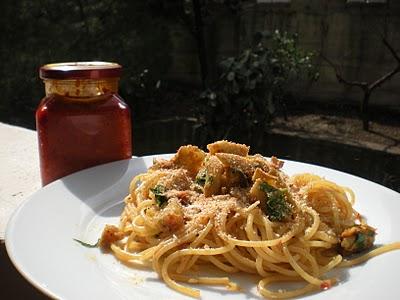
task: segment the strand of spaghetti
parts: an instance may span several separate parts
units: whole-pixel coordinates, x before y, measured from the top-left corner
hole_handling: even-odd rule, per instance
[[[241,271],[248,273],[255,273],[253,269],[248,267],[247,265],[243,265],[242,263],[238,261],[229,253],[224,253],[223,256],[234,268],[236,268]]]
[[[136,204],[136,193],[133,192],[136,190],[138,183],[141,179],[143,176],[143,174],[138,174],[140,175],[135,176],[132,180],[129,186],[129,193],[131,196],[131,201]]]
[[[354,205],[355,204],[355,200],[356,198],[354,192],[350,188],[342,186],[342,188],[343,188],[345,192],[348,197],[346,198],[348,198],[351,205]]]
[[[135,211],[136,209],[133,204],[134,203],[129,203],[125,205],[125,208],[122,214],[121,213],[120,223],[120,227],[123,228],[129,223],[133,215],[137,214],[136,213]]]
[[[230,218],[230,219],[227,223],[225,227],[226,229],[226,231],[230,232],[232,227],[241,219],[242,219],[242,216],[238,214],[237,214]]]
[[[151,266],[150,262],[146,261],[140,254],[135,254],[129,253],[123,250],[114,244],[111,244],[110,248],[112,250],[116,257],[122,261],[131,263],[141,267],[146,266]]]
[[[258,225],[259,226],[265,226],[264,221],[264,219],[262,217],[263,213],[265,215],[260,208],[258,208],[253,210],[250,212],[254,214],[254,221],[253,219],[254,224]],[[269,226],[271,229],[273,223],[270,223],[266,226]]]
[[[243,264],[241,261],[234,258],[231,252],[227,252],[223,254],[223,256],[231,265],[239,270],[243,271],[247,273],[255,273],[254,269],[250,267],[246,264]],[[223,242],[222,239],[220,242],[218,235],[215,231],[212,232],[214,240],[217,242],[216,245],[220,245],[224,243]],[[212,242],[207,241],[207,244],[213,246]]]
[[[302,248],[294,246],[288,246],[290,247],[290,251],[292,252],[301,254],[305,259],[309,261],[312,270],[312,274],[315,276],[321,276],[318,264],[314,257],[308,252]]]
[[[161,240],[158,236],[158,239],[156,236],[158,235],[150,235],[152,236],[148,236],[144,237],[144,241],[140,241],[143,243],[149,245],[149,247],[155,246],[159,244]]]
[[[307,207],[307,206],[303,208],[304,211],[313,217],[313,223],[310,227],[305,230],[304,239],[307,240],[311,239],[314,236],[318,229],[319,228],[320,220],[318,213],[313,209],[311,207]]]
[[[247,212],[249,212],[255,208],[260,204],[260,201],[257,201],[255,202],[249,206],[244,210]]]
[[[269,262],[276,263],[282,261],[274,257],[274,252],[268,247],[264,247],[266,248],[254,248],[255,252],[265,260]],[[253,221],[254,219],[254,215],[250,213],[247,219],[245,230],[249,238],[249,240],[259,241],[260,237],[256,235],[257,230],[255,230],[252,226]],[[262,227],[257,229],[262,230]]]
[[[342,261],[342,257],[341,255],[337,255],[326,265],[321,267],[320,272],[321,270],[321,275],[328,272],[334,268],[335,267],[339,265]]]
[[[325,248],[330,249],[328,248],[332,248],[333,244],[329,243],[330,242],[320,241],[308,241],[309,248],[310,247]]]
[[[335,184],[337,187],[339,191],[340,197],[338,197],[342,200],[342,204],[344,204],[347,214],[345,218],[346,220],[352,219],[353,215],[353,208],[352,206],[354,202],[354,193],[347,188],[342,186],[339,186]]]
[[[304,240],[304,238],[302,237],[298,237],[298,241],[297,241],[301,246],[302,247],[307,251],[310,252],[310,250],[309,241]]]
[[[227,232],[226,226],[227,220],[227,214],[225,213],[223,214],[218,214],[216,217],[216,226],[219,234],[221,234]]]
[[[150,236],[154,235],[158,233],[158,230],[153,228],[150,228],[142,224],[144,223],[144,222],[141,215],[137,215],[133,220],[132,223],[133,229],[138,236],[147,237],[145,236]]]
[[[220,269],[228,273],[235,273],[239,271],[237,268],[230,266],[222,262],[221,259],[216,258],[218,257],[211,256],[207,256],[207,259],[213,264]]]
[[[137,259],[133,256],[138,255],[139,257],[137,258],[143,260],[147,260],[151,259],[151,258],[156,250],[157,247],[148,247],[147,249],[140,251],[142,252],[136,253],[132,253],[124,250],[119,247],[118,247],[121,251],[126,252],[126,254],[134,255],[128,259]]]
[[[344,227],[348,227],[350,225],[349,222],[350,220],[353,224],[354,218],[354,211],[352,206],[351,199],[349,199],[348,194],[344,188],[332,183],[336,188],[336,197],[337,201],[342,205],[338,209],[341,210],[345,212],[345,216],[339,219],[343,221]]]
[[[127,240],[126,240],[124,249],[125,251],[130,250],[136,249],[136,246],[135,246],[137,243],[141,245],[143,244],[143,243],[135,241],[136,234],[135,232],[131,232],[129,235]]]
[[[228,277],[191,277],[179,274],[172,274],[170,275],[173,280],[195,284],[202,284],[221,285],[227,285],[231,283],[231,282]]]
[[[130,241],[129,243],[127,242],[124,247],[123,250],[126,251],[140,251],[146,249],[148,249],[149,244],[134,241]]]
[[[267,240],[273,240],[275,237],[272,227],[272,223],[265,215],[261,215],[261,210],[258,215],[259,217],[260,215],[263,222],[265,232],[267,236]]]
[[[159,179],[167,174],[166,172],[158,171],[153,171],[155,172],[148,173],[147,172],[146,177],[141,180],[141,184],[138,188],[139,193],[146,199],[148,199],[149,198],[150,190],[153,186],[155,186]]]
[[[336,254],[338,253],[332,249],[331,250],[327,250],[323,248],[315,248],[311,250],[312,255],[314,255],[321,266],[324,266],[330,263],[335,256],[341,256],[340,254]]]
[[[253,213],[249,213],[251,214],[248,214],[246,223],[244,229],[246,230],[241,230],[236,234],[239,239],[246,240],[254,240],[249,237],[249,236],[246,229],[248,227],[251,227],[253,231],[254,230],[253,225],[254,225],[252,221],[250,221],[250,225],[248,226],[247,223],[249,223],[249,219],[254,221],[254,217]],[[258,255],[254,248],[246,247],[237,247],[238,251],[240,252],[242,256],[245,256],[251,259],[257,257]]]
[[[129,234],[134,233],[134,229],[131,223],[126,222],[120,225],[120,226],[122,233],[123,231],[125,235],[131,235]]]
[[[338,242],[338,238],[330,235],[325,232],[321,231],[317,231],[314,235],[313,238],[315,239],[319,239],[325,242],[327,242],[333,244],[337,244]]]
[[[264,216],[260,217],[262,218],[264,226],[263,227],[262,226],[260,231],[262,236],[262,240],[272,240],[275,238],[272,229],[271,223],[268,219],[268,218]],[[274,246],[270,248],[266,247],[267,248],[259,248],[261,249],[267,253],[267,255],[276,260],[276,262],[287,262],[287,260],[285,256],[280,252],[277,246]]]
[[[342,223],[341,219],[337,205],[337,198],[334,196],[328,191],[327,191],[329,198],[329,202],[333,203],[332,204],[331,210],[333,214],[333,221],[335,228],[341,228],[341,223]],[[329,210],[329,207],[328,208]]]
[[[152,206],[153,202],[152,200],[149,204],[144,207],[143,206],[140,210],[140,215],[142,218],[144,225],[148,227],[148,228],[157,232],[159,231],[158,224],[154,218],[148,216],[147,211],[151,206]]]
[[[382,246],[379,247],[361,256],[351,260],[344,260],[340,263],[339,267],[347,267],[359,264],[364,262],[371,258],[384,253],[394,250],[399,250],[400,248],[400,242],[396,242],[396,243],[389,244]]]
[[[288,282],[299,281],[302,279],[294,279],[290,277],[280,275],[276,275],[278,276],[268,277],[260,280],[257,287],[260,294],[267,298],[274,299],[283,299],[297,297],[319,289],[315,285],[309,284],[302,288],[288,291],[289,290],[273,292],[267,289],[266,286],[272,283],[277,282]]]
[[[281,244],[282,244],[288,241],[294,236],[294,233],[295,232],[291,231],[286,234],[280,238],[272,240],[264,241],[249,241],[236,239],[225,235],[225,239],[234,245],[238,246],[249,247],[255,247],[253,248],[262,247],[268,247],[275,246]]]
[[[233,256],[232,257],[242,264],[246,266],[252,270],[254,273],[256,270],[255,262],[248,258],[240,254],[237,249],[232,249],[229,254]]]
[[[201,256],[195,255],[193,256],[192,256],[187,264],[186,268],[184,269],[189,270],[191,267],[192,269],[192,267],[200,257]]]
[[[153,268],[156,272],[160,274],[161,270],[160,264],[159,259],[160,261],[161,256],[168,252],[170,250],[177,246],[185,243],[192,239],[196,236],[197,232],[194,231],[187,234],[180,238],[172,238],[164,242],[162,242],[157,246],[157,250],[155,252],[153,256]]]
[[[144,200],[137,204],[136,209],[137,207],[137,211],[139,211],[146,208],[151,207],[154,203],[155,202],[151,199],[148,199]]]
[[[163,279],[169,287],[189,296],[200,298],[200,291],[195,289],[190,288],[179,284],[174,280],[170,276],[168,272],[169,265],[175,260],[182,256],[189,255],[215,255],[222,254],[228,252],[232,250],[234,246],[232,245],[228,245],[219,248],[209,249],[185,249],[179,250],[169,255],[165,260],[162,266],[161,271],[161,275]]]
[[[324,283],[325,285],[325,282],[309,274],[302,269],[293,258],[290,252],[287,247],[288,246],[283,246],[283,251],[288,258],[290,264],[297,273],[308,282],[314,285],[316,285],[320,286]],[[329,283],[331,282],[329,281],[328,281]]]
[[[286,264],[282,265],[269,263],[265,261],[263,261],[263,265],[269,270],[275,271],[276,273],[292,277],[299,277],[298,273],[291,268],[289,264]]]
[[[190,243],[190,247],[192,248],[196,248],[203,240],[208,234],[213,227],[213,223],[210,219],[208,223],[208,224],[194,240],[194,241]],[[188,257],[184,257],[181,262],[176,271],[178,273],[182,273],[185,269],[189,269],[190,267],[191,266],[186,267],[190,258]]]
[[[255,263],[257,271],[259,275],[265,277],[269,275],[264,269],[263,264],[263,258],[259,256],[256,259],[256,263]]]
[[[268,255],[263,254],[263,256],[262,256],[266,262],[279,263],[287,263],[288,259],[286,257],[283,253],[281,253],[282,246],[283,245],[279,244],[277,246],[261,248],[253,248],[257,251],[260,251],[260,253],[264,253],[264,252]],[[296,261],[300,258],[297,254],[293,256]],[[265,236],[263,235],[261,239],[262,240],[266,240]],[[261,232],[262,234],[262,228],[258,228]],[[271,261],[273,257],[275,261]],[[270,259],[265,259],[267,256]]]

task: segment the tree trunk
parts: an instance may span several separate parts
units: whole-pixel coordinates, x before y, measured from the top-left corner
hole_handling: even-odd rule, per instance
[[[201,8],[201,4],[199,0],[192,0],[194,14],[195,28],[196,39],[197,41],[199,61],[201,70],[202,83],[203,89],[206,89],[208,84],[207,83],[208,76],[207,57],[205,41],[204,34],[204,26],[202,13]]]
[[[370,95],[371,94],[369,90],[365,91],[364,92],[364,97],[362,103],[361,109],[362,115],[363,125],[363,129],[367,131],[369,130],[369,106],[368,108]]]

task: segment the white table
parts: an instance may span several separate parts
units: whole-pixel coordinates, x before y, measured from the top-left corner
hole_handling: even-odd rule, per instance
[[[4,239],[5,229],[8,221],[15,208],[25,199],[41,187],[38,155],[37,138],[35,131],[0,123],[0,241]]]
[[[13,266],[7,255],[4,242],[4,235],[7,223],[11,215],[15,209],[24,200],[41,187],[38,155],[37,138],[35,131],[0,123],[0,267],[1,295],[2,299],[24,299],[39,300],[47,298],[26,281]]]

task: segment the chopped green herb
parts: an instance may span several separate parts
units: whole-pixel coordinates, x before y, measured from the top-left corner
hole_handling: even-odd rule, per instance
[[[149,190],[154,193],[156,202],[160,208],[161,207],[164,206],[167,202],[168,200],[165,194],[166,188],[162,185],[157,185],[153,188]]]
[[[208,174],[207,170],[205,169],[203,170],[201,170],[197,175],[195,179],[195,183],[201,186],[204,186],[206,184],[210,184],[212,183],[214,178]]]
[[[204,186],[206,182],[207,178],[207,172],[204,168],[204,170],[200,171],[197,175],[195,179],[195,183],[199,185]]]
[[[259,187],[260,187],[260,190],[266,193],[273,192],[277,190],[277,189],[265,182],[262,182]]]
[[[281,221],[285,219],[291,212],[291,208],[286,199],[286,194],[287,194],[286,190],[279,190],[264,182],[260,183],[260,189],[266,194],[266,198],[265,203],[261,204],[261,207],[266,215],[270,218],[271,221]]]
[[[341,237],[340,245],[343,252],[346,255],[363,251],[372,247],[374,243],[376,233],[374,228],[371,227],[366,224],[354,224],[354,225],[346,229],[342,232]]]
[[[90,244],[74,238],[73,240],[77,242],[83,246],[89,248],[94,248],[98,247],[100,240],[99,238],[98,241],[94,244]]]
[[[364,233],[357,233],[356,237],[355,244],[357,251],[359,251],[365,249],[365,244],[366,238]]]

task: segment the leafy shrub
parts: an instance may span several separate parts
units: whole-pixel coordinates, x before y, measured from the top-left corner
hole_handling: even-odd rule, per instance
[[[281,33],[277,29],[273,34],[263,33],[256,34],[254,46],[250,49],[246,49],[236,57],[228,57],[220,62],[221,74],[220,78],[213,88],[208,89],[202,93],[200,97],[201,102],[199,113],[202,129],[206,139],[229,138],[237,138],[238,135],[251,137],[252,134],[259,133],[267,129],[271,120],[277,113],[286,111],[286,99],[290,93],[291,85],[300,80],[315,80],[319,77],[312,61],[315,54],[302,50],[297,44],[297,37],[285,32]]]

